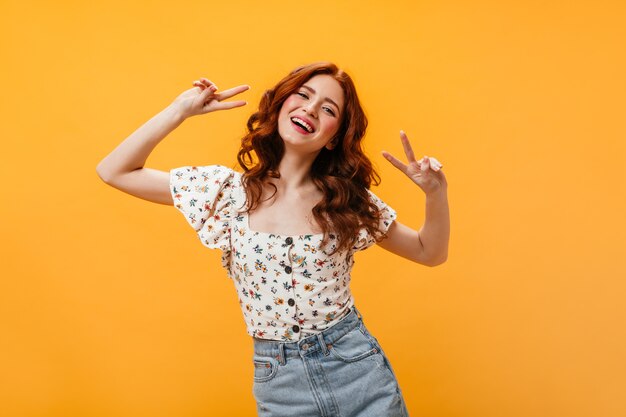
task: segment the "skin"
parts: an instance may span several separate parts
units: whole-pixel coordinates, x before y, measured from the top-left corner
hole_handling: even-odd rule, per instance
[[[426,194],[425,222],[418,232],[395,220],[388,230],[387,238],[377,244],[383,248],[395,254],[427,266],[434,266],[444,263],[447,259],[450,230],[449,209],[447,194],[447,181],[440,164],[436,159],[425,156],[419,161],[415,159],[414,152],[408,138],[404,132],[400,130],[400,138],[407,160],[407,164],[385,151],[381,153],[391,164],[402,172]]]
[[[278,121],[278,132],[284,142],[287,152],[299,154],[302,158],[311,159],[307,164],[309,168],[312,164],[314,159],[323,147],[333,148],[330,142],[339,129],[344,106],[344,93],[339,83],[332,77],[324,74],[315,76],[306,81],[303,85],[286,99],[281,108]],[[309,134],[302,134],[294,126],[291,120],[292,116],[304,116],[313,123],[314,132]]]
[[[277,188],[275,196],[262,203],[249,217],[251,229],[289,235],[319,233],[319,229],[312,219],[311,210],[322,196],[310,180],[310,168],[317,154],[325,147],[332,150],[334,144],[332,140],[340,125],[344,103],[343,91],[337,81],[327,75],[317,75],[304,84],[315,91],[300,88],[285,101],[279,115],[279,133],[285,142],[285,154],[279,166],[280,179],[270,179]],[[109,185],[131,195],[160,204],[173,205],[169,187],[169,172],[144,167],[146,160],[155,147],[188,117],[245,106],[247,101],[225,101],[251,88],[247,84],[220,91],[217,86],[205,77],[193,82],[194,87],[183,92],[167,107],[136,130],[99,163],[96,170],[101,179]],[[407,160],[406,164],[386,151],[382,155],[395,167],[405,174],[426,196],[425,222],[419,230],[414,230],[395,220],[388,230],[387,238],[377,244],[395,254],[427,266],[439,265],[447,259],[450,228],[446,178],[437,160],[425,157],[417,161],[407,135],[401,131],[400,138]],[[293,128],[291,117],[300,114],[305,116],[316,126],[313,134],[303,135]],[[268,197],[274,188],[268,187]],[[329,99],[338,105],[330,104]]]
[[[278,124],[278,132],[282,139],[285,146],[285,153],[279,167],[282,179],[276,185],[286,184],[291,191],[300,188],[311,188],[312,184],[309,174],[312,164],[322,148],[332,149],[334,145],[332,141],[340,126],[343,111],[344,95],[341,87],[338,82],[328,75],[319,75],[311,78],[285,100],[279,113]],[[300,116],[310,120],[315,132],[307,134],[302,134],[290,119]],[[337,103],[337,107],[329,102]]]
[[[339,83],[329,75],[318,75],[313,77],[286,99],[281,108],[278,120],[278,131],[285,144],[285,153],[279,165],[280,178],[268,180],[278,188],[275,194],[272,186],[265,187],[263,198],[269,198],[263,202],[249,216],[249,227],[254,231],[271,232],[289,235],[302,234],[318,234],[322,231],[314,221],[311,213],[313,208],[323,196],[311,180],[309,173],[315,159],[323,147],[332,148],[331,141],[339,129],[344,103],[344,93]],[[298,131],[291,120],[292,116],[303,116],[310,120],[315,130],[310,134],[303,134]],[[330,104],[329,99],[339,106]],[[290,212],[290,216],[283,215]]]

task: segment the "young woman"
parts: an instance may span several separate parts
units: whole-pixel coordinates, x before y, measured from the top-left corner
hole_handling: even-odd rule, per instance
[[[188,117],[246,105],[245,101],[224,101],[249,89],[244,85],[219,92],[216,85],[204,77],[194,83],[194,87],[180,94],[173,103],[134,132],[98,165],[97,173],[109,185],[146,200],[175,206],[192,226],[205,246],[222,250],[222,264],[235,285],[247,328],[254,342],[254,393],[259,416],[408,416],[396,377],[377,339],[370,334],[354,304],[349,285],[354,253],[376,244],[409,260],[428,266],[442,264],[447,258],[449,234],[449,215],[446,180],[438,160],[426,157],[416,160],[405,133],[399,133],[409,163],[405,164],[385,151],[383,156],[403,172],[426,194],[426,220],[419,232],[397,222],[395,211],[368,189],[380,180],[360,146],[368,124],[350,76],[330,62],[298,67],[262,96],[259,108],[248,120],[248,134],[243,138],[238,158],[242,173],[220,165],[179,167],[166,172],[143,167],[146,159],[157,144]]]

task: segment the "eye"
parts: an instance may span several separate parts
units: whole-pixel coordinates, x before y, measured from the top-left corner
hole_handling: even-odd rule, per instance
[[[322,108],[328,113],[334,116],[335,116],[335,115],[334,111],[331,108],[327,107]]]
[[[305,93],[299,92],[298,92],[295,94],[299,95],[304,98],[308,98],[308,97]]]

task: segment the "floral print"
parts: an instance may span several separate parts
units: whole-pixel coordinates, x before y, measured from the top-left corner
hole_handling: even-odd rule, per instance
[[[254,337],[273,340],[292,341],[317,333],[333,325],[347,314],[354,303],[349,286],[354,252],[365,249],[377,242],[363,227],[351,249],[328,255],[336,247],[337,237],[330,234],[330,242],[327,247],[321,248],[322,234],[286,235],[254,231],[249,228],[248,216],[244,209],[246,197],[241,181],[241,173],[220,165],[201,166],[188,166],[172,169],[170,173],[170,188],[175,206],[194,229],[203,245],[209,248],[221,249],[222,264],[235,285],[248,333]],[[371,198],[381,209],[382,215],[380,227],[385,232],[396,217],[396,212],[368,190]]]

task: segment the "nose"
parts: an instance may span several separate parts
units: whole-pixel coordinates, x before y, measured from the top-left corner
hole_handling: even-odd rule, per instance
[[[309,103],[308,105],[304,107],[304,110],[305,112],[313,117],[317,118],[317,111],[315,108],[315,107],[314,103]]]

